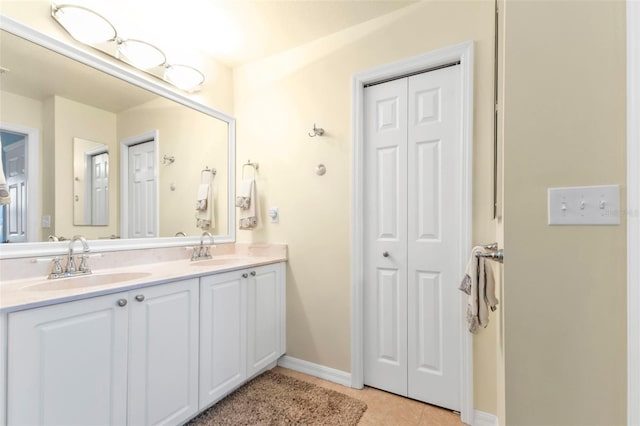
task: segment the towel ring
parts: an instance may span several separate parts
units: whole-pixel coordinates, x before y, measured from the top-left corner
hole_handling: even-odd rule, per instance
[[[242,177],[244,180],[245,176],[245,168],[248,166],[253,168],[253,178],[255,179],[257,172],[259,168],[259,164],[257,163],[253,163],[248,160],[247,163],[244,163],[242,169]]]
[[[215,168],[211,169],[207,166],[205,166],[205,168],[201,170],[201,180],[202,182],[204,172],[205,173],[211,173],[211,178],[212,178],[217,174],[217,170]]]

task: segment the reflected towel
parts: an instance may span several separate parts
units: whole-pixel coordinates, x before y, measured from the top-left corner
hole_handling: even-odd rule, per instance
[[[195,215],[197,227],[203,230],[209,230],[215,227],[214,202],[214,190],[212,182],[214,175],[210,170],[206,170],[201,173],[201,182],[198,188],[196,203],[196,210]]]
[[[2,164],[2,161],[0,161],[0,205],[7,205],[11,203],[11,199],[6,180]],[[0,138],[0,153],[2,153],[2,142]]]

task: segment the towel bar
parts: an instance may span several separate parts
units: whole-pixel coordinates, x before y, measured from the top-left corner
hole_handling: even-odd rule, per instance
[[[487,253],[477,253],[476,256],[478,257],[485,258],[491,260],[497,261],[499,263],[503,263],[504,261],[504,251],[502,249]]]

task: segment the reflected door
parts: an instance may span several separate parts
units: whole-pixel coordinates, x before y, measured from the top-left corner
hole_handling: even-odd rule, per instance
[[[21,141],[13,143],[3,148],[4,154],[4,170],[8,189],[11,199],[11,203],[5,207],[4,220],[4,226],[5,230],[4,241],[13,242],[27,242],[27,191],[26,168],[26,146],[24,137]]]
[[[455,262],[460,252],[461,155],[459,82],[459,67],[451,67],[365,88],[365,196],[364,309],[364,382],[368,385],[455,410],[460,410],[459,361],[461,324],[460,293],[457,287],[462,271],[458,271]]]
[[[128,147],[129,156],[128,220],[128,238],[145,238],[157,236],[157,228],[155,211],[157,207],[156,174],[156,156],[154,143],[151,141]]]
[[[109,198],[109,153],[102,153],[91,157],[91,167],[92,171],[91,182],[91,224],[96,225],[108,225],[109,206],[108,202]]]

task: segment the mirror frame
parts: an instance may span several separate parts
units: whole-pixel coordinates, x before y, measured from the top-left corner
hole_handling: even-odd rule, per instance
[[[152,79],[138,74],[122,65],[107,60],[88,51],[56,39],[4,15],[0,14],[0,29],[22,38],[103,72],[193,109],[228,123],[228,189],[227,194],[228,214],[227,235],[218,235],[215,239],[215,243],[235,243],[235,118],[191,99],[178,91],[171,89]],[[91,252],[102,252],[157,248],[188,246],[199,244],[200,236],[191,237],[158,237],[151,239],[90,240]],[[26,243],[0,244],[0,259],[59,255],[68,252],[68,242],[30,242]]]

